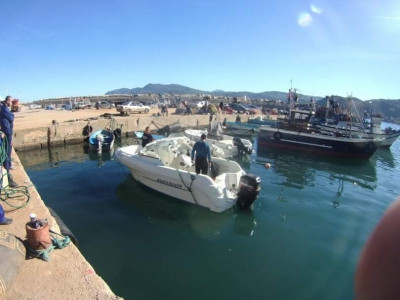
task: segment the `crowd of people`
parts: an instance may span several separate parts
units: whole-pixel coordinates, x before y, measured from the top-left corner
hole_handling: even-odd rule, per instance
[[[4,149],[1,157],[2,165],[0,166],[1,170],[1,178],[0,183],[2,189],[5,188],[4,183],[4,177],[7,176],[8,178],[8,187],[14,188],[18,186],[14,181],[10,171],[12,168],[11,154],[12,150],[12,139],[13,135],[14,115],[11,111],[12,102],[13,100],[12,96],[7,96],[4,101],[0,105],[0,116],[1,140],[1,149]],[[7,225],[11,224],[13,220],[5,216],[5,212],[2,206],[0,204],[0,225]],[[7,175],[4,175],[3,168],[5,169]]]
[[[212,104],[208,102],[210,101],[205,100],[203,105],[201,101],[198,105],[194,105],[186,101],[183,101],[179,103],[177,107],[176,114],[184,115],[199,114],[206,114],[211,113],[209,114],[221,113],[221,114],[225,113],[226,108],[222,100],[219,104]],[[168,108],[167,104],[163,104],[160,108],[161,112],[159,115],[166,116],[164,115],[168,116]]]

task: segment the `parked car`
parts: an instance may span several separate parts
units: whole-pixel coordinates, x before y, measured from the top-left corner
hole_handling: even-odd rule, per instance
[[[30,104],[29,107],[29,109],[40,109],[43,107],[41,105],[35,104]]]
[[[230,102],[229,107],[238,113],[249,113],[249,109],[246,107],[238,103],[231,103]]]
[[[81,102],[76,102],[78,103],[74,104],[74,108],[77,109],[83,109],[92,108],[92,104],[89,102],[79,101]]]
[[[120,105],[117,105],[116,109],[121,115],[125,114],[129,115],[129,114],[137,112],[138,113],[149,113],[150,109],[150,107],[148,106],[143,105],[143,104],[136,101],[127,101]]]
[[[229,106],[224,104],[224,105],[223,109],[225,114],[233,114],[234,112],[234,110],[230,107]]]
[[[77,109],[85,109],[86,107],[85,103],[81,101],[82,102],[76,102],[78,103],[74,104],[74,108]]]
[[[251,105],[241,105],[248,109],[248,112],[252,115],[256,114],[260,114],[262,113],[260,108],[254,105],[250,104]]]
[[[97,101],[95,104],[95,108],[98,109],[103,108],[110,109],[114,107],[114,104],[107,101]]]

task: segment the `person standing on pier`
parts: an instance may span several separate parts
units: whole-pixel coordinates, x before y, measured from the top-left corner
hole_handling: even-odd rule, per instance
[[[207,176],[209,164],[211,167],[211,153],[209,145],[206,142],[206,135],[202,133],[200,140],[196,142],[191,152],[191,158],[192,162],[194,161],[194,157],[196,157],[195,164],[195,168],[196,174],[203,174]]]
[[[7,142],[5,146],[6,152],[6,156],[3,165],[7,172],[8,178],[8,186],[13,187],[19,186],[14,182],[12,177],[10,173],[11,166],[11,162],[12,142],[13,130],[14,114],[10,110],[12,104],[12,100],[13,100],[11,96],[7,96],[3,102],[0,109],[0,124],[1,130],[5,135],[6,139],[2,140]]]
[[[13,221],[12,219],[5,217],[5,213],[2,206],[0,204],[0,225],[8,225],[12,223]]]

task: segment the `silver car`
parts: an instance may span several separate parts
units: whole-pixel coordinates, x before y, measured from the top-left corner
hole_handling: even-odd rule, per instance
[[[150,109],[150,107],[148,106],[146,106],[139,102],[135,101],[128,101],[122,104],[118,105],[117,105],[116,109],[121,115],[126,114],[128,115],[132,113],[149,113]]]

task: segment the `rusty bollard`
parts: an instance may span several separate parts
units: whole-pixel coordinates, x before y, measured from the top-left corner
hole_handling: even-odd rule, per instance
[[[49,226],[47,220],[38,220],[35,214],[30,214],[31,221],[26,224],[26,230],[28,243],[29,247],[33,250],[43,250],[47,249],[52,245],[52,241],[49,230]]]

